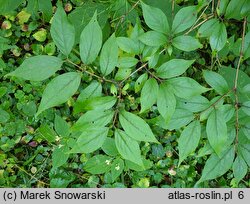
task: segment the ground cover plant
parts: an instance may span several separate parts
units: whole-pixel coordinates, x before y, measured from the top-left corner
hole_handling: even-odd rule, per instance
[[[0,0],[0,75],[1,79],[0,90],[0,187],[113,187],[249,187],[250,144],[250,0],[148,0],[141,1],[129,0],[67,0],[59,1],[41,0]]]

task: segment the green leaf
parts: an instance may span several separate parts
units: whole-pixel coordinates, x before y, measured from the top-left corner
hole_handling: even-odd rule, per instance
[[[43,19],[47,22],[49,22],[53,14],[53,9],[51,0],[38,0],[38,6],[40,11],[41,11],[43,15]]]
[[[119,57],[118,64],[117,66],[121,68],[129,68],[134,66],[138,63],[138,59],[137,59],[133,57],[121,57],[120,59]]]
[[[51,36],[56,45],[63,54],[67,56],[69,55],[74,45],[75,39],[75,30],[74,26],[70,23],[64,10],[60,2],[58,5],[57,10],[53,18],[50,31],[51,32]]]
[[[136,93],[137,93],[141,90],[145,83],[148,79],[148,75],[149,74],[145,73],[141,75],[140,75],[136,81],[134,86],[135,92]]]
[[[96,81],[92,81],[85,89],[83,89],[77,99],[76,103],[74,105],[74,113],[78,113],[85,110],[84,109],[82,103],[86,100],[91,98],[98,97],[102,95],[102,87],[101,83]]]
[[[112,178],[112,182],[116,182],[114,181],[120,176],[124,169],[124,161],[122,159],[118,158],[117,159],[116,158],[112,164],[111,171]]]
[[[51,81],[49,82],[44,91],[42,97],[42,99],[37,112],[36,115],[37,116],[42,112],[47,109],[61,104],[66,102],[72,95],[74,95],[78,88],[80,84],[81,78],[80,74],[75,72],[69,72],[58,76]]]
[[[186,127],[185,128],[181,134],[181,135],[178,141],[179,157],[179,161],[178,166],[180,165],[182,161],[188,157],[197,147],[199,143],[201,135],[201,126],[199,121],[195,120]]]
[[[103,46],[100,56],[100,69],[102,73],[105,76],[111,73],[114,69],[118,62],[118,47],[114,33],[105,43]]]
[[[210,37],[213,33],[217,26],[218,26],[219,22],[217,19],[213,18],[202,24],[198,31],[199,38],[200,37]]]
[[[187,6],[189,7],[185,7],[179,10],[177,14],[175,16],[173,22],[172,28],[172,32],[176,34],[181,32],[184,31],[192,26],[195,22],[197,18],[197,10],[196,6]]]
[[[183,51],[190,52],[188,51],[193,51],[199,48],[202,48],[202,44],[195,38],[190,36],[178,36],[174,38],[172,44],[173,42],[173,46]]]
[[[171,60],[163,64],[158,68],[157,69],[157,76],[164,79],[175,77],[180,75],[184,73],[194,62],[194,60],[175,59],[174,59]]]
[[[80,45],[79,43],[80,51],[80,55],[81,59],[84,63],[85,64],[91,64],[97,57],[102,45],[102,30],[98,23],[96,13],[95,14],[89,23],[83,30],[80,37]]]
[[[143,164],[141,156],[140,148],[138,142],[129,137],[124,131],[117,129],[116,128],[115,135],[115,143],[118,151],[123,158],[131,161],[137,164],[142,166]]]
[[[149,31],[143,34],[139,37],[139,40],[146,45],[151,46],[161,46],[167,43],[167,38],[164,34],[154,31]]]
[[[244,178],[248,171],[248,167],[246,163],[242,157],[241,156],[237,156],[233,164],[233,170],[234,178],[236,179],[237,183],[239,182]]]
[[[4,15],[9,14],[19,6],[24,0],[0,0],[0,15]]]
[[[53,129],[51,129],[49,125],[45,124],[44,124],[40,126],[37,131],[38,131],[40,137],[44,139],[50,143],[52,143],[56,141],[56,139],[57,135]]]
[[[242,104],[242,108],[241,108],[243,112],[249,116],[250,116],[250,101],[247,101]]]
[[[159,112],[164,119],[165,119],[166,123],[168,123],[175,111],[176,103],[176,99],[172,91],[167,85],[163,83],[164,84],[160,84],[157,99],[157,107]]]
[[[64,119],[57,115],[55,115],[54,125],[55,129],[55,131],[59,134],[57,135],[65,137],[69,136],[70,132],[70,128],[69,125]]]
[[[84,167],[84,170],[92,174],[101,174],[109,171],[111,167],[111,157],[104,155],[97,155],[89,159],[86,163]]]
[[[207,136],[210,144],[216,153],[216,154],[220,155],[224,149],[228,138],[227,131],[227,127],[226,122],[222,113],[222,112],[216,109],[214,109],[208,118],[206,128]]]
[[[100,97],[96,97],[88,99],[81,103],[83,107],[82,107],[84,111],[87,110],[105,110],[109,109],[113,107],[117,100],[117,98],[112,96],[104,96]]]
[[[202,96],[198,95],[199,96],[195,96],[189,99],[185,99],[179,98],[177,100],[177,108],[185,109],[195,113],[195,112],[199,112],[204,110],[208,108],[210,104],[208,99]]]
[[[110,122],[113,117],[114,113],[114,111],[108,110],[109,111],[99,110],[91,110],[93,111],[89,111],[82,115],[73,126],[72,125],[71,131],[82,131],[87,127],[91,125],[93,125],[101,127],[105,126]]]
[[[126,112],[125,110],[121,110],[119,116],[119,120],[121,124],[121,125],[125,131],[125,133],[131,137],[132,138],[139,141],[156,142],[156,143],[158,142],[148,124],[141,118],[136,115],[129,112]]]
[[[9,113],[4,110],[0,108],[0,123],[4,123],[9,122],[7,121],[11,118],[10,117]]]
[[[69,150],[70,149],[66,146],[59,146],[55,148],[52,154],[52,164],[53,168],[57,168],[65,164],[67,161],[69,157],[69,154],[67,153]]]
[[[141,101],[141,109],[140,113],[141,113],[151,108],[154,103],[156,102],[158,93],[158,89],[159,87],[157,81],[153,78],[151,78],[147,80],[144,85],[141,92],[140,103]]]
[[[242,8],[244,8],[245,1],[246,2],[248,2],[248,0],[231,0],[228,5],[227,7],[225,16],[227,19],[231,19],[231,18],[235,19],[240,20],[241,16],[241,12]]]
[[[221,23],[216,24],[216,26],[215,26],[211,36],[210,35],[210,39],[209,39],[212,50],[220,51],[225,45],[227,41],[227,32],[226,27],[224,23],[220,22]]]
[[[57,168],[52,168],[50,171],[49,175],[50,181],[50,187],[53,188],[66,188],[70,183],[76,179],[75,175],[71,172],[63,169]]]
[[[163,33],[168,33],[170,30],[167,18],[165,14],[158,8],[152,7],[147,5],[142,2],[141,3],[143,12],[143,16],[148,27],[156,31]]]
[[[55,74],[56,71],[60,70],[63,63],[63,61],[59,58],[53,56],[39,55],[41,56],[36,56],[25,59],[21,65],[14,71],[6,75],[7,76],[13,76],[22,78],[26,80],[39,81],[45,80],[46,79]]]
[[[238,151],[239,155],[243,158],[249,167],[250,167],[250,148],[249,139],[245,136],[244,135],[240,129],[239,136],[239,140]]]
[[[134,39],[132,39],[125,37],[117,37],[117,43],[120,49],[128,53],[133,54],[139,54],[140,52],[140,50],[138,44]]]
[[[213,153],[209,158],[206,163],[204,168],[202,172],[202,176],[200,179],[197,183],[200,183],[205,181],[208,180],[214,179],[226,173],[231,167],[233,163],[235,154],[234,149],[235,148],[231,147],[230,148],[226,150],[222,153],[220,157],[217,154]]]
[[[105,127],[94,126],[93,125],[81,130],[83,131],[77,140],[75,145],[74,145],[70,151],[70,153],[90,153],[100,148],[103,144],[107,136],[109,128]]]
[[[107,137],[104,142],[101,148],[102,148],[102,149],[107,155],[112,156],[117,156],[119,154],[115,144],[115,140],[113,138]]]
[[[177,78],[173,78],[168,80],[167,83],[171,85],[173,89],[176,96],[181,98],[188,99],[210,90],[200,85],[199,83],[192,79],[187,77],[179,77]]]
[[[222,95],[228,92],[229,90],[229,89],[228,85],[226,81],[221,75],[217,73],[212,71],[204,70],[203,73],[204,77],[206,81],[215,91],[221,95]]]

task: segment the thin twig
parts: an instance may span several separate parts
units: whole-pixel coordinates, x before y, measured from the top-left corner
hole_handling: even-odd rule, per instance
[[[235,125],[236,131],[236,136],[235,140],[236,148],[238,143],[239,129],[239,100],[237,92],[238,81],[239,75],[239,71],[242,59],[243,59],[244,51],[244,44],[246,28],[246,25],[247,21],[245,16],[243,24],[242,39],[240,54],[239,60],[237,66],[235,79],[234,86],[235,102],[236,119]]]

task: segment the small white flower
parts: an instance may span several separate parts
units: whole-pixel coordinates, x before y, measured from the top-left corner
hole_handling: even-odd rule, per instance
[[[107,160],[104,162],[108,165],[110,165],[111,160],[110,162],[110,160]]]
[[[114,168],[118,171],[120,168],[120,166],[118,165]]]
[[[61,148],[65,145],[59,144],[58,147]]]
[[[57,135],[55,139],[57,142],[60,141],[61,138],[58,136]]]

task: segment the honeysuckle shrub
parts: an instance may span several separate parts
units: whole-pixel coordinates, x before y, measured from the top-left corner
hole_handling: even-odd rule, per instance
[[[0,69],[1,73],[0,100],[0,186],[5,187],[249,187],[250,145],[250,59],[250,1],[246,0],[192,0],[188,1],[184,0],[146,0],[142,1],[124,0],[86,1],[81,0],[61,1],[39,0],[0,0],[1,29],[0,36]]]

